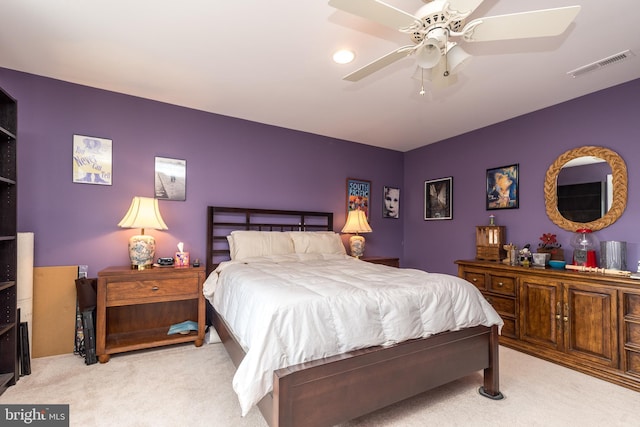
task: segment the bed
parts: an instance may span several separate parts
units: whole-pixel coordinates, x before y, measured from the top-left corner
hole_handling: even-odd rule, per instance
[[[326,356],[278,367],[268,372],[269,391],[256,403],[269,426],[331,426],[363,415],[478,371],[483,371],[483,383],[479,389],[480,394],[491,399],[504,398],[499,390],[498,335],[501,321],[498,317],[485,325],[481,324],[433,334],[425,338],[412,338],[401,341],[368,346],[365,341],[356,349],[337,353],[334,348]],[[260,259],[245,258],[241,261],[230,261],[232,251],[237,255],[239,238],[247,231],[268,232],[263,234],[280,241],[283,234],[290,234],[295,241],[297,250],[301,241],[308,246],[309,236],[317,240],[333,234],[333,213],[219,207],[209,206],[207,213],[207,282],[218,283],[223,276],[232,277],[229,272],[238,270],[242,276],[249,267],[260,274],[262,268],[278,270],[289,261],[289,257],[302,257],[305,263],[323,265],[349,266],[358,264],[372,278],[396,273],[392,267],[369,264],[340,254],[318,255],[312,254],[275,254],[277,267]],[[234,330],[242,330],[248,325],[238,326],[238,318],[252,317],[224,309],[225,317],[214,308],[213,297],[224,298],[224,287],[215,292],[209,291],[207,306],[208,323],[214,326],[239,374],[252,357],[247,344]],[[270,270],[266,270],[264,282],[274,286],[263,294],[265,302],[269,299],[269,292],[279,295]],[[318,294],[320,287],[307,291],[299,291],[300,300],[306,302],[308,294]],[[290,276],[294,282],[297,277],[287,271],[284,280]],[[266,347],[258,352],[269,354],[272,348]],[[252,307],[252,312],[260,311],[260,305]],[[264,338],[266,342],[280,341],[279,335],[276,340]],[[406,274],[420,274],[416,271],[406,270]],[[284,355],[281,360],[294,360]],[[290,345],[284,345],[288,350],[293,351]],[[351,343],[355,335],[346,340]],[[228,238],[233,233],[237,238]],[[297,260],[290,265],[298,265]]]

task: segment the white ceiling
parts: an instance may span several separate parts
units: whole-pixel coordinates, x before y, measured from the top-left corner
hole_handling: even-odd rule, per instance
[[[465,49],[475,57],[460,73],[457,85],[437,90],[427,86],[425,96],[419,96],[420,82],[411,78],[416,64],[408,57],[358,82],[343,81],[341,77],[403,45],[410,44],[407,35],[330,7],[327,0],[188,0],[3,0],[1,4],[0,47],[0,67],[16,70],[220,114],[401,151],[406,151],[571,99],[640,77],[640,3],[636,0],[549,0],[527,1],[485,0],[470,18],[579,4],[582,8],[575,21],[563,35],[551,38],[463,44]],[[636,56],[573,79],[566,72],[631,48]],[[335,50],[347,47],[356,51],[356,61],[347,65],[335,65],[330,58]],[[413,14],[423,5],[422,0],[386,0],[389,4]]]

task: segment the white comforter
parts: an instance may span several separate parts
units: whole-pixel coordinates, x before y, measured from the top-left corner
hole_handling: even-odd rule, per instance
[[[375,345],[388,345],[415,338],[427,337],[436,333],[480,325],[502,325],[503,321],[472,284],[454,276],[409,269],[400,269],[364,262],[345,255],[323,255],[297,254],[222,263],[205,283],[205,295],[226,321],[247,354],[234,375],[233,387],[238,396],[243,415],[272,389],[273,370],[300,363]]]

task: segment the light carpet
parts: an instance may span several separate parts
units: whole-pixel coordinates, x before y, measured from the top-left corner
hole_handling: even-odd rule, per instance
[[[197,348],[190,344],[171,346],[153,350],[115,355],[105,364],[85,365],[82,358],[72,354],[33,359],[31,375],[22,377],[0,397],[1,404],[70,404],[70,426],[210,426],[265,427],[266,423],[256,407],[243,419],[231,383],[234,368],[222,344],[216,343]],[[480,372],[342,425],[342,427],[379,426],[409,427],[440,426],[629,426],[639,424],[640,393],[609,383],[507,348],[500,347],[501,390],[507,399],[495,401],[480,396],[476,390],[483,383]]]

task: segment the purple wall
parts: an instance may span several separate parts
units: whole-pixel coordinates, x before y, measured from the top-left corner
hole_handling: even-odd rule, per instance
[[[640,127],[638,123],[640,108],[640,79],[469,133],[405,153],[404,209],[405,231],[403,266],[455,274],[457,270],[453,262],[457,259],[471,259],[475,257],[475,226],[488,224],[490,214],[495,214],[497,224],[507,226],[507,240],[521,247],[528,242],[535,248],[542,233],[555,233],[565,249],[565,256],[571,257],[570,233],[559,228],[548,219],[545,211],[543,186],[547,169],[560,154],[570,149],[586,145],[604,146],[615,151],[626,161],[629,179],[627,208],[620,220],[595,234],[600,240],[627,241],[627,266],[634,271],[640,255],[639,249],[640,233],[638,225],[640,217],[640,168],[636,167],[640,160]],[[519,209],[497,210],[487,211],[485,207],[486,169],[519,163]],[[453,176],[453,220],[423,221],[424,180]]]
[[[210,205],[329,211],[334,212],[334,228],[338,230],[344,225],[346,206],[346,179],[350,177],[372,180],[371,226],[374,232],[367,235],[367,255],[402,256],[403,219],[382,219],[382,186],[403,187],[403,157],[402,153],[222,116],[72,84],[0,68],[0,86],[18,100],[18,231],[35,233],[35,266],[88,264],[91,277],[104,267],[128,264],[127,240],[138,231],[118,228],[117,224],[126,212],[133,196],[154,197],[154,156],[187,159],[187,198],[186,202],[160,201],[160,209],[169,231],[149,231],[157,240],[157,256],[172,256],[179,241],[183,241],[192,258],[205,258],[206,206]],[[75,133],[113,139],[113,186],[103,186],[72,183],[72,137]]]
[[[36,266],[89,264],[91,276],[108,265],[127,265],[127,241],[136,231],[116,227],[135,195],[153,197],[154,156],[187,159],[187,201],[160,201],[161,212],[170,230],[153,233],[158,243],[158,256],[172,256],[178,241],[183,241],[192,258],[204,258],[206,206],[214,205],[333,211],[336,230],[344,225],[346,177],[372,180],[371,234],[367,235],[367,255],[401,256],[403,266],[456,274],[454,260],[475,257],[475,226],[487,224],[489,214],[494,213],[498,224],[507,226],[507,239],[519,246],[530,242],[535,248],[542,233],[555,232],[570,257],[569,232],[560,229],[547,218],[544,206],[543,186],[546,170],[563,151],[583,145],[600,145],[617,151],[627,163],[629,176],[628,207],[620,221],[596,234],[602,240],[628,241],[628,264],[632,269],[640,256],[637,225],[640,214],[637,186],[640,181],[640,169],[634,167],[640,159],[640,128],[638,122],[640,79],[631,82],[415,150],[402,153],[203,112],[86,87],[0,68],[0,86],[18,100],[18,177],[18,230],[35,232],[35,262]],[[113,139],[113,186],[100,186],[71,183],[73,133]],[[516,163],[520,165],[520,209],[486,211],[485,206],[485,170]],[[453,176],[453,220],[423,221],[424,180]],[[384,186],[401,187],[401,219],[382,219],[382,190]]]

